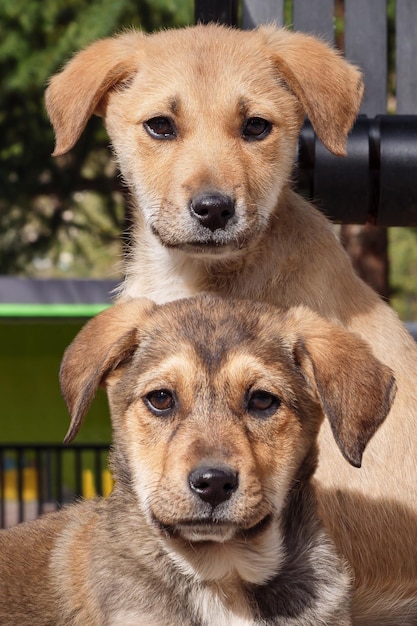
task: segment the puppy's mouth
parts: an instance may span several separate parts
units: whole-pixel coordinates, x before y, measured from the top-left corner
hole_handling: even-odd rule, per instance
[[[153,517],[153,521],[161,533],[172,539],[178,538],[192,543],[200,543],[215,542],[224,543],[233,539],[238,539],[246,541],[254,539],[265,531],[270,525],[272,521],[272,514],[268,514],[254,525],[247,528],[243,528],[235,524],[227,522],[208,521],[204,520],[180,521],[173,525],[166,524]]]
[[[247,247],[248,243],[247,236],[233,234],[227,230],[217,230],[217,231],[198,234],[193,238],[183,239],[180,237],[173,237],[171,233],[168,235],[162,232],[152,224],[152,232],[159,240],[162,245],[167,248],[180,250],[188,254],[196,256],[213,256],[217,257],[234,252],[238,252]]]
[[[201,241],[197,240],[178,244],[178,247],[185,251],[197,253],[203,253],[210,252],[213,254],[218,254],[222,253],[226,249],[240,249],[244,247],[244,243],[240,243],[228,241],[215,241],[217,240]]]
[[[188,257],[208,262],[219,262],[223,261],[228,262],[241,258],[242,252],[246,247],[243,243],[240,245],[229,244],[215,245],[196,243],[188,243],[186,244],[177,246],[176,248],[186,254]]]

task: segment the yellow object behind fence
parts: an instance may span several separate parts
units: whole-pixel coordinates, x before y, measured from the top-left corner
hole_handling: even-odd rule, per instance
[[[24,501],[36,500],[38,497],[38,488],[37,471],[33,468],[24,468],[22,471],[22,497]],[[18,500],[18,471],[15,469],[11,469],[4,472],[4,498],[7,500]]]
[[[24,502],[37,500],[39,496],[38,481],[38,475],[35,468],[24,468],[22,471],[22,498]],[[18,471],[14,469],[4,471],[4,496],[5,500],[15,501],[19,499],[18,490]],[[82,494],[83,498],[92,498],[97,496],[97,492],[95,486],[94,475],[91,470],[85,469],[82,473]],[[109,471],[106,469],[102,471],[101,480],[101,484],[103,496],[106,497],[110,494],[113,488],[113,480]]]
[[[82,496],[87,499],[97,497],[97,492],[95,486],[94,475],[92,470],[85,469],[87,470],[83,470],[82,477]],[[101,483],[103,496],[106,497],[110,494],[113,488],[113,480],[108,469],[103,470],[101,478],[102,482]]]

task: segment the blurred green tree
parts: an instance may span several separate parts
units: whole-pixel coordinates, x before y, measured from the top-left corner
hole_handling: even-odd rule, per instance
[[[122,197],[114,166],[107,146],[108,141],[98,117],[92,119],[78,144],[70,154],[57,159],[50,158],[54,143],[53,133],[44,108],[44,91],[49,77],[55,72],[77,51],[96,39],[133,26],[147,31],[170,26],[183,25],[192,21],[192,0],[50,0],[2,0],[0,11],[0,156],[0,273],[34,275],[110,275],[114,270],[114,255],[118,253],[120,233],[125,223]]]
[[[390,228],[390,284],[392,292],[391,303],[402,319],[408,321],[417,320],[417,227],[410,228]]]

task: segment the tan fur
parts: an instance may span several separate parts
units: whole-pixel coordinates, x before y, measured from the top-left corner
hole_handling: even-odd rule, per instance
[[[316,479],[325,488],[350,488],[353,495],[368,498],[370,507],[397,505],[410,511],[414,522],[406,527],[417,544],[417,436],[417,347],[392,310],[354,274],[349,260],[324,216],[290,190],[290,180],[299,129],[306,112],[322,142],[336,154],[344,154],[346,135],[358,111],[363,88],[360,73],[316,38],[267,26],[247,33],[218,26],[202,26],[147,35],[133,32],[99,42],[81,52],[50,82],[46,102],[57,136],[56,154],[62,154],[74,145],[93,110],[103,116],[120,168],[136,205],[133,245],[120,298],[146,296],[160,303],[205,292],[276,304],[284,309],[301,303],[359,334],[370,343],[375,355],[394,370],[399,389],[389,418],[371,441],[360,471],[346,464],[335,449],[327,421],[320,433],[320,461]],[[373,552],[390,543],[399,547],[390,552],[394,570],[401,572],[391,582],[393,594],[402,589],[417,603],[417,568],[415,554],[409,551],[406,569],[395,558],[407,543],[402,522],[375,545],[369,545],[370,537],[365,532],[359,553]],[[189,209],[197,194],[215,190],[234,199],[235,215],[225,228],[212,231],[197,224]],[[155,116],[169,117],[174,123],[178,135],[172,140],[153,139],[146,131],[143,123]],[[245,141],[241,135],[245,120],[254,116],[271,121],[272,131],[261,141]],[[370,595],[375,596],[386,587],[386,580],[375,566]],[[363,559],[359,559],[355,569],[363,570]],[[358,580],[368,580],[367,575],[358,573]],[[341,548],[349,554],[348,543]]]
[[[267,623],[283,626],[350,626],[351,574],[324,530],[311,481],[317,458],[316,441],[323,416],[327,416],[342,454],[352,462],[359,463],[365,446],[388,413],[396,391],[392,372],[373,357],[366,343],[301,307],[284,313],[272,306],[201,296],[158,306],[145,299],[118,304],[89,321],[65,353],[60,374],[62,390],[72,418],[67,440],[76,434],[100,383],[106,386],[111,410],[114,438],[112,461],[116,487],[109,498],[79,503],[38,520],[0,532],[0,623],[39,626],[43,624],[87,626],[121,625],[188,626],[260,626]],[[236,472],[238,481],[231,495],[217,501],[207,500],[192,488],[192,474],[203,466]],[[164,389],[175,401],[167,413],[159,414],[148,401]],[[273,400],[273,405],[254,409],[251,400],[261,391]]]

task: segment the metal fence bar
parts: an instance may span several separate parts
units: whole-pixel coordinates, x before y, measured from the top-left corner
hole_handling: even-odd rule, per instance
[[[5,457],[4,450],[0,448],[0,528],[4,528],[5,526],[5,474],[3,470],[5,467]]]
[[[53,492],[52,487],[51,476],[53,475],[52,462],[52,451],[49,447],[45,449],[45,471],[46,493],[46,501],[52,501],[53,497]]]
[[[102,495],[102,469],[101,455],[100,450],[95,449],[94,453],[95,481],[95,488],[98,495]]]
[[[55,466],[54,479],[55,487],[54,489],[56,502],[60,505],[64,504],[63,503],[62,474],[62,448],[58,448],[54,451],[55,461]]]
[[[82,452],[81,448],[75,448],[75,469],[74,467],[75,474],[75,487],[76,493],[81,494],[82,492]]]
[[[18,521],[20,522],[24,521],[24,511],[23,488],[23,450],[18,448],[16,457],[17,479],[17,485],[18,507]]]
[[[44,493],[44,486],[42,474],[42,451],[38,448],[35,452],[35,467],[36,473],[37,495],[37,515],[39,516],[43,513]]]

